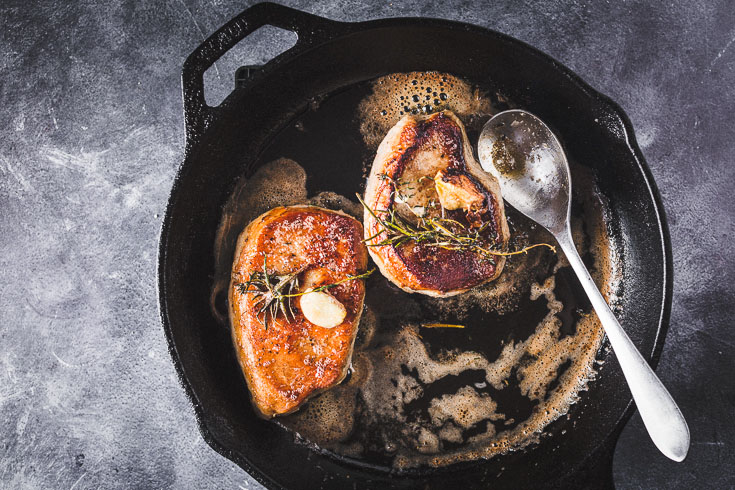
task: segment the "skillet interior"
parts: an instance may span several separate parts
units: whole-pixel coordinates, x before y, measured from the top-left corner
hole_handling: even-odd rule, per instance
[[[296,488],[393,487],[460,485],[479,487],[491,482],[497,486],[533,486],[573,470],[614,430],[623,417],[631,399],[616,362],[608,362],[581,401],[570,411],[570,418],[556,421],[550,429],[552,435],[530,450],[495,458],[486,462],[461,464],[439,469],[423,469],[398,477],[377,470],[341,463],[293,443],[292,435],[253,414],[232,349],[230,335],[212,317],[208,302],[213,270],[213,244],[223,205],[240,175],[250,173],[267,143],[315,98],[391,72],[433,70],[449,72],[473,81],[490,80],[519,105],[539,115],[552,126],[565,142],[570,158],[592,169],[615,218],[609,233],[624,243],[625,271],[620,322],[643,353],[650,358],[659,340],[669,298],[666,244],[655,197],[625,116],[615,106],[543,54],[497,33],[457,23],[420,19],[399,19],[350,25],[328,24],[334,35],[285,53],[262,70],[247,87],[235,91],[213,114],[209,125],[190,149],[177,177],[164,224],[159,261],[159,289],[163,322],[175,362],[195,407],[205,439],[218,451],[237,462],[267,486]]]

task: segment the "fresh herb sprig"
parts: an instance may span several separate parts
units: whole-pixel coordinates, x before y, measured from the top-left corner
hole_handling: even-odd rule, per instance
[[[397,201],[407,203],[416,193],[404,193],[400,190],[412,191],[416,191],[416,187],[411,182],[400,178],[396,179],[384,172],[377,174],[378,179],[382,181],[386,181],[392,184],[393,188],[393,192]],[[417,182],[420,183],[421,179]]]
[[[256,315],[260,323],[267,331],[269,320],[274,322],[280,311],[288,322],[290,314],[291,320],[296,319],[290,299],[314,292],[320,292],[353,280],[366,278],[373,273],[375,268],[359,275],[349,275],[345,278],[333,283],[327,284],[304,291],[299,291],[300,286],[298,277],[304,269],[298,270],[290,274],[278,275],[268,272],[267,255],[263,253],[263,270],[251,272],[248,280],[234,285],[241,294],[251,294],[255,296],[254,307],[259,308]]]
[[[544,246],[555,252],[555,247],[545,243],[533,244],[520,250],[508,252],[493,249],[485,245],[486,239],[481,235],[490,223],[487,222],[476,228],[470,228],[455,220],[441,217],[422,217],[416,216],[417,220],[415,224],[408,221],[400,216],[394,209],[382,210],[373,210],[357,195],[358,200],[372,217],[383,227],[379,232],[365,240],[368,246],[375,247],[389,245],[396,247],[409,242],[421,243],[449,250],[459,250],[475,252],[484,256],[491,260],[496,256],[510,256],[525,253],[534,248]],[[385,237],[376,243],[371,243],[384,233]],[[385,214],[385,218],[381,218],[377,214]]]

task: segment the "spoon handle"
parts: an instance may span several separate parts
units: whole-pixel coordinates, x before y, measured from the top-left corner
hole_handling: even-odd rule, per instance
[[[679,462],[684,461],[689,448],[690,436],[687,424],[674,400],[620,325],[594,282],[576,250],[569,227],[554,235],[580,281],[592,304],[604,328],[616,355],[632,394],[634,400],[650,437],[659,450],[670,459]]]

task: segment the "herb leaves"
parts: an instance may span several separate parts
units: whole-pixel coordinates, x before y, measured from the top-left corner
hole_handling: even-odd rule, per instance
[[[418,244],[424,244],[450,250],[467,251],[481,254],[489,260],[494,261],[494,256],[509,256],[524,253],[531,249],[542,246],[546,246],[555,252],[555,248],[551,245],[544,243],[531,245],[520,250],[509,252],[493,249],[485,244],[487,240],[481,235],[488,225],[487,222],[476,228],[471,228],[455,220],[441,217],[418,217],[415,224],[401,217],[394,209],[382,210],[373,210],[357,195],[358,200],[372,217],[383,227],[379,232],[365,240],[366,244],[373,247],[389,245],[395,247],[411,242]],[[373,244],[374,240],[385,233],[385,237]],[[378,214],[386,214],[383,219]]]
[[[257,318],[267,331],[270,322],[274,322],[280,312],[287,322],[295,320],[296,316],[291,302],[293,298],[314,292],[320,292],[353,280],[366,278],[373,273],[375,268],[359,275],[349,275],[341,280],[304,291],[300,291],[299,276],[306,269],[303,268],[292,273],[283,275],[278,275],[268,272],[268,262],[266,253],[263,253],[263,270],[251,272],[247,281],[234,285],[241,294],[251,294],[256,297],[254,305],[257,309]]]

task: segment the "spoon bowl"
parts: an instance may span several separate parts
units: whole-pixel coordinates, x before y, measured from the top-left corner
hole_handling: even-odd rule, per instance
[[[493,175],[499,181],[504,199],[513,207],[549,230],[561,230],[569,218],[571,187],[570,173],[566,156],[557,138],[541,120],[531,113],[521,110],[509,110],[498,114],[485,124],[479,137],[478,152],[483,169]]]
[[[496,177],[500,185],[503,198],[516,209],[548,230],[555,238],[585,290],[615,352],[637,407],[652,441],[664,455],[677,462],[683,461],[688,453],[690,438],[688,426],[676,403],[622,328],[597,287],[577,252],[570,229],[571,187],[571,174],[565,154],[558,139],[543,121],[529,112],[515,109],[499,113],[490,119],[482,129],[478,143],[478,155],[483,169]]]

